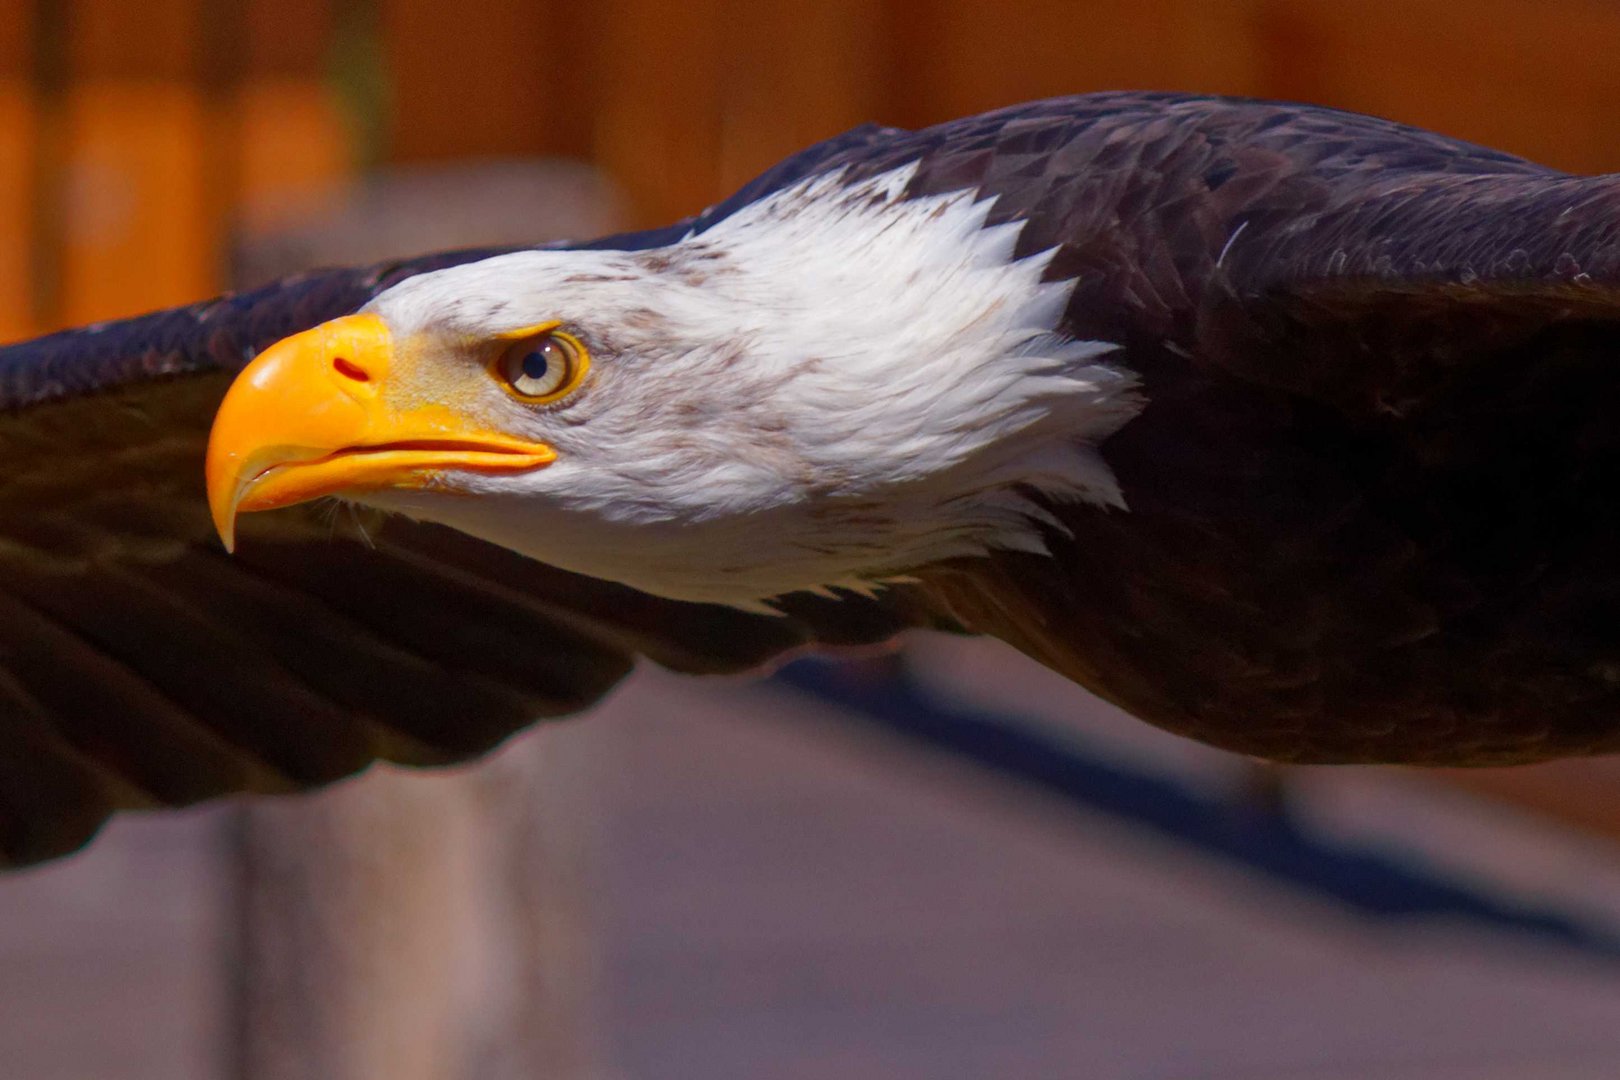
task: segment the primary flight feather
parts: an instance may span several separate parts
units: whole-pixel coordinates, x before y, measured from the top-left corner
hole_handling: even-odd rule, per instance
[[[1503,764],[1620,747],[1619,504],[1620,182],[1560,172],[1390,122],[1307,106],[1171,95],[1105,94],[1034,103],[917,132],[862,127],[782,163],[721,204],[670,228],[564,247],[454,254],[368,270],[319,272],[246,295],[0,348],[0,854],[23,863],[72,849],[112,810],[324,783],[377,758],[425,763],[474,755],[533,718],[576,710],[607,690],[639,654],[688,672],[749,669],[796,649],[877,642],[918,624],[994,634],[1152,723],[1230,748],[1280,760]],[[296,508],[328,495],[389,513],[362,538]]]

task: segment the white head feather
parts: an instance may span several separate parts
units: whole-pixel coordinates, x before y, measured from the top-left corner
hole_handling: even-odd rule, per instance
[[[436,341],[458,347],[557,318],[590,347],[593,365],[585,382],[566,402],[540,410],[490,398],[505,428],[556,447],[555,464],[522,476],[448,478],[450,492],[391,492],[366,501],[452,526],[547,562],[666,596],[750,606],[785,592],[838,586],[865,590],[921,566],[998,547],[1040,550],[1039,511],[1028,492],[1122,507],[1121,492],[1095,447],[1141,408],[1131,376],[1106,362],[1112,343],[1068,340],[1054,333],[1074,283],[1042,281],[1051,252],[1014,259],[1019,223],[985,227],[991,204],[966,192],[906,199],[912,165],[855,185],[835,172],[777,192],[699,234],[650,252],[531,250],[408,279],[373,302],[399,340]]]

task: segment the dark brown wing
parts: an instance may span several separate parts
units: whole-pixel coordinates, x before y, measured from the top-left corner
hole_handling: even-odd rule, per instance
[[[1071,534],[1050,536],[1052,559],[1012,553],[926,572],[940,604],[977,630],[998,635],[1157,724],[1245,752],[1289,760],[1496,763],[1620,749],[1620,240],[1620,180],[1576,177],[1380,120],[1293,105],[1130,95],[980,118],[973,154],[925,164],[918,182],[968,171],[986,192],[1002,194],[994,214],[1025,218],[1024,249],[1058,246],[1053,273],[1080,279],[1068,316],[1072,334],[1122,342],[1121,361],[1141,375],[1147,408],[1104,446],[1130,511],[1054,507]],[[1062,160],[1055,172],[1034,151]]]
[[[240,556],[227,557],[211,533],[202,487],[202,455],[208,423],[232,369],[275,338],[353,309],[388,282],[432,264],[416,263],[370,271],[324,273],[282,283],[252,295],[0,349],[0,864],[22,864],[65,853],[84,843],[109,813],[120,808],[179,805],[232,792],[292,790],[333,781],[379,758],[408,763],[447,762],[478,754],[535,719],[570,713],[590,705],[626,674],[639,654],[682,672],[727,672],[754,668],[799,647],[884,641],[911,620],[901,602],[795,600],[783,619],[668,601],[545,567],[447,530],[398,520],[359,524],[347,512],[283,513],[245,522]]]

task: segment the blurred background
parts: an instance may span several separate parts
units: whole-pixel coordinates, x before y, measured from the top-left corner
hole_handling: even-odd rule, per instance
[[[799,664],[767,683],[701,683],[644,670],[590,718],[526,734],[482,765],[429,777],[382,769],[316,797],[119,821],[77,858],[0,880],[0,1077],[182,1080],[612,1078],[1041,1078],[1291,1080],[1614,1077],[1620,1054],[1620,768],[1607,760],[1479,772],[1265,768],[1154,732],[990,643],[920,638],[895,657],[852,664]],[[663,223],[701,208],[795,149],[868,119],[914,127],[1034,97],[1101,89],[1156,88],[1294,98],[1379,113],[1579,170],[1620,170],[1620,3],[1613,0],[827,0],[607,0],[0,0],[0,340],[186,301],[303,267],[461,245],[540,240]]]

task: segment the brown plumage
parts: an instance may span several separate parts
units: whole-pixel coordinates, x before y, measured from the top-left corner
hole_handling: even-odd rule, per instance
[[[1620,189],[1612,178],[1580,178],[1384,121],[1300,105],[1115,93],[1037,103],[916,132],[866,127],[804,152],[687,223],[590,246],[655,248],[803,177],[841,168],[851,182],[917,160],[911,194],[973,189],[996,199],[989,222],[1022,221],[1020,253],[1058,249],[1047,276],[1078,280],[1061,329],[1076,337],[1122,343],[1121,362],[1141,377],[1147,408],[1102,446],[1130,510],[1055,505],[1050,556],[1010,553],[915,569],[919,582],[873,599],[786,596],[781,619],[656,598],[549,568],[441,528],[389,519],[362,535],[347,516],[289,511],[253,519],[236,559],[218,549],[202,497],[200,460],[209,418],[232,372],[275,339],[354,309],[393,280],[488,253],[305,276],[246,296],[0,348],[0,856],[23,863],[72,849],[116,807],[181,804],[237,790],[285,790],[333,780],[376,758],[427,763],[475,755],[533,718],[577,711],[606,691],[641,654],[681,671],[740,671],[797,648],[882,641],[910,625],[959,627],[1000,637],[1149,721],[1218,745],[1282,760],[1496,763],[1604,751],[1620,745],[1620,540],[1616,282],[1620,274]]]

